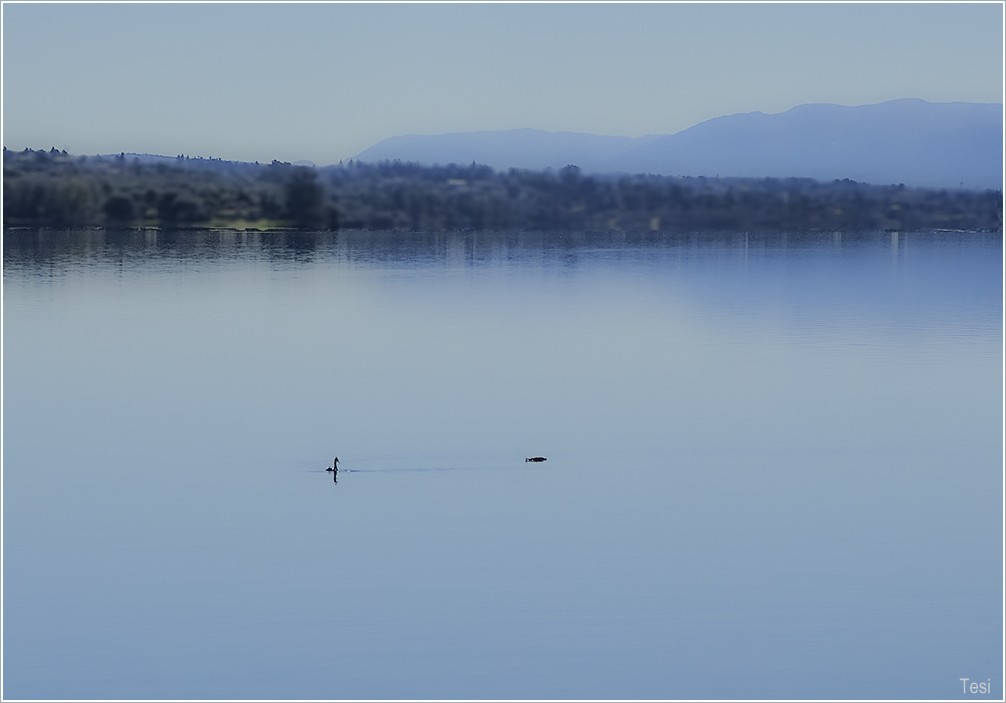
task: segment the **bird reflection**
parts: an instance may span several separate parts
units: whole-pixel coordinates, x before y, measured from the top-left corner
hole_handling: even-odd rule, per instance
[[[332,467],[326,469],[327,472],[331,472],[333,476],[333,482],[337,485],[338,466],[339,460],[336,456],[333,461]]]

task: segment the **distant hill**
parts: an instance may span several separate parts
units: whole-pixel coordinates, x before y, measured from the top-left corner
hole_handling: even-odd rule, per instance
[[[636,138],[524,129],[433,135],[410,135],[386,139],[355,157],[365,163],[396,159],[432,164],[476,162],[498,168],[559,168],[572,163],[587,172],[648,173],[665,175],[743,177],[807,177],[820,180],[849,179],[869,183],[932,187],[999,188],[1002,184],[1003,113],[1001,104],[961,103],[931,103],[915,98],[854,107],[828,104],[803,105],[779,114],[752,112],[714,118],[677,133]]]

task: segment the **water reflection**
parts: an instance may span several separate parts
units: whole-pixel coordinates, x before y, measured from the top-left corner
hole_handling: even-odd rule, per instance
[[[551,262],[564,266],[575,266],[582,258],[603,255],[616,260],[632,252],[649,251],[658,256],[687,256],[716,251],[735,252],[744,263],[758,251],[820,251],[826,243],[835,251],[888,247],[894,260],[907,255],[915,240],[950,242],[996,242],[999,235],[986,233],[848,233],[723,232],[683,233],[649,232],[447,232],[273,232],[218,230],[121,230],[83,229],[79,230],[6,230],[3,238],[5,266],[71,266],[75,261],[92,260],[139,265],[163,260],[188,261],[246,258],[297,264],[326,261],[397,264],[436,263],[447,266],[508,263],[517,264]]]
[[[959,697],[959,676],[993,676],[1001,662],[1001,240],[995,235],[941,233],[791,234],[421,233],[79,232],[4,233],[4,693],[20,699],[402,699]],[[347,462],[332,460],[334,490],[320,488],[316,474],[334,447]]]

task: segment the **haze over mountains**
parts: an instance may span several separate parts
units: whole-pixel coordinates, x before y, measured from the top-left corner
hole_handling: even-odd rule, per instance
[[[434,164],[478,162],[497,169],[518,168],[532,169],[561,168],[574,163],[587,173],[647,173],[684,176],[761,177],[807,177],[819,180],[848,179],[868,183],[945,188],[992,189],[1002,188],[1003,111],[1000,103],[933,103],[913,98],[862,106],[822,104],[801,105],[779,114],[752,112],[714,118],[674,134],[627,137],[527,129],[390,137],[356,156],[363,162],[394,160]]]

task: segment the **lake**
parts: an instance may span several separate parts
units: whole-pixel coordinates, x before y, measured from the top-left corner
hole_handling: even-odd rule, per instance
[[[962,698],[963,677],[1003,695],[1002,666],[1002,242],[1000,234],[655,234],[102,232],[7,232],[4,239],[3,358],[4,695],[6,699],[313,699]],[[337,482],[325,470],[339,456]]]

